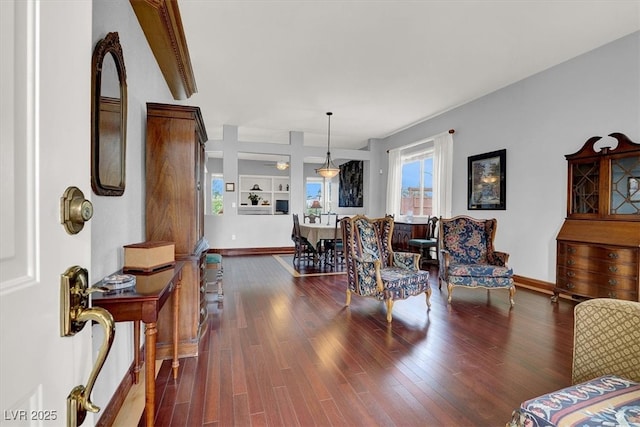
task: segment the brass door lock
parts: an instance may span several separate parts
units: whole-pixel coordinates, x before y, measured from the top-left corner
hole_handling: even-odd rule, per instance
[[[93,207],[91,202],[85,199],[82,191],[76,187],[71,186],[66,189],[61,199],[60,214],[61,222],[64,226],[66,231],[70,234],[76,234],[82,230],[85,222],[92,218],[93,214]]]

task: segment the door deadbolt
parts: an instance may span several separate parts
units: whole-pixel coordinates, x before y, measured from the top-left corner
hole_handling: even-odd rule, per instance
[[[85,199],[82,191],[76,187],[67,187],[61,199],[61,205],[60,210],[61,222],[64,226],[66,231],[70,234],[76,234],[82,230],[85,222],[92,218],[93,214],[93,207],[91,202]]]

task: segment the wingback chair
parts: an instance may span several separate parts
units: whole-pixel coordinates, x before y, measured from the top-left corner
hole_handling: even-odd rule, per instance
[[[394,301],[425,293],[427,306],[430,307],[430,299],[431,290],[428,279],[430,273],[419,269],[419,254],[404,252],[393,252],[391,244],[391,238],[395,221],[390,217],[371,219],[361,215],[342,219],[341,226],[348,283],[346,294],[346,306],[350,305],[352,293],[357,295],[373,297],[386,303],[387,313],[386,318],[387,322],[392,322],[392,310]]]
[[[497,225],[496,219],[476,219],[466,216],[457,216],[450,219],[441,218],[439,222],[438,247],[440,252],[439,277],[441,287],[443,282],[447,285],[448,293],[448,302],[451,303],[453,286],[461,286],[474,288],[479,287],[488,289],[505,288],[509,290],[509,296],[510,306],[514,305],[515,288],[512,277],[513,271],[507,265],[509,254],[493,250],[493,243]]]

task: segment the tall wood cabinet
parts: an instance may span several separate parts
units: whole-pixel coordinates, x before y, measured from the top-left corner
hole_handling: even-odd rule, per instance
[[[206,285],[205,281],[207,242],[204,238],[204,179],[206,131],[199,107],[147,103],[146,165],[146,240],[151,241],[171,241],[175,243],[176,260],[185,261],[180,292],[179,321],[179,342],[178,349],[180,357],[197,355],[200,336],[205,332],[207,323]],[[158,323],[157,356],[164,358],[171,357],[172,330],[171,323],[171,310],[162,310]],[[164,306],[171,307],[171,303]]]
[[[615,133],[609,135],[618,141],[616,148],[605,147],[598,151],[596,145],[601,137],[590,138],[578,152],[566,156],[568,163],[568,184],[567,217],[557,237],[556,285],[553,300],[557,300],[559,293],[588,298],[603,297],[639,301],[640,293],[640,145],[631,141],[623,134]]]

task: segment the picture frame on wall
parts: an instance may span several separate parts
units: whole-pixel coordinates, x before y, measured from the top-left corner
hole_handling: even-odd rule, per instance
[[[468,210],[506,210],[506,149],[499,150],[468,157]]]
[[[356,160],[344,163],[339,166],[340,170],[339,177],[339,193],[338,195],[339,207],[363,207],[363,161],[354,161]]]
[[[228,192],[234,192],[235,190],[235,183],[231,182],[227,182],[229,183],[225,183],[225,191]]]

